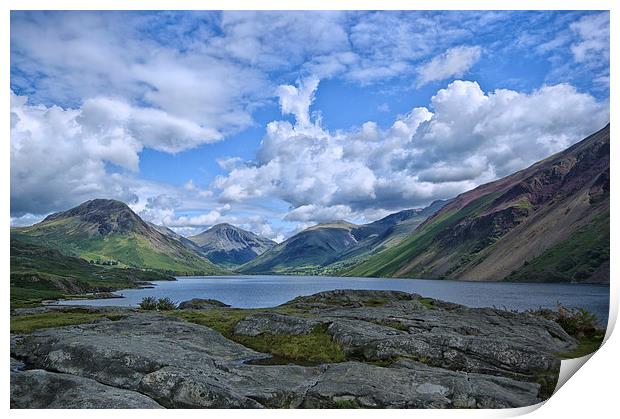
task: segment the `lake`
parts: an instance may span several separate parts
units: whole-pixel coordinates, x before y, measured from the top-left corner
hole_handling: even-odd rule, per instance
[[[58,304],[77,304],[93,306],[137,306],[144,296],[168,297],[178,303],[194,298],[209,298],[219,300],[234,307],[245,308],[261,308],[277,306],[298,296],[313,294],[322,291],[337,289],[355,289],[396,290],[419,294],[472,307],[493,307],[520,310],[536,309],[541,307],[554,308],[558,302],[569,307],[582,307],[595,314],[602,324],[606,324],[609,310],[609,285],[577,284],[481,282],[471,282],[444,280],[324,277],[306,276],[258,276],[247,276],[179,277],[177,281],[153,281],[154,288],[120,290],[116,293],[125,297],[116,299],[62,301]]]

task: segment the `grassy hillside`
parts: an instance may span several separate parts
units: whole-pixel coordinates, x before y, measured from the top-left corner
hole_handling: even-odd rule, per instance
[[[181,275],[205,274],[203,275],[226,274],[225,270],[216,266],[175,239],[163,234],[143,221],[122,202],[109,200],[92,200],[66,212],[54,214],[41,222],[32,226],[12,229],[12,235],[24,242],[44,245],[58,250],[67,255],[82,258],[86,260],[115,261],[121,266],[153,269]]]
[[[577,230],[570,238],[553,246],[532,260],[524,262],[523,266],[509,275],[506,279],[512,281],[527,281],[532,278],[542,278],[546,281],[553,282],[577,282],[594,277],[593,282],[604,282],[602,274],[599,270],[609,269],[610,234],[609,225],[609,211],[596,216],[593,220]]]
[[[462,194],[425,222],[408,238],[393,248],[383,251],[345,272],[346,275],[488,280],[609,282],[609,125],[602,130],[560,153],[512,175]]]
[[[139,282],[159,280],[174,280],[172,276],[160,272],[130,268],[106,267],[89,263],[82,259],[65,255],[54,249],[28,243],[12,238],[11,242],[10,265],[10,296],[12,307],[23,306],[33,304],[45,299],[54,299],[82,293],[110,291],[117,289],[135,287]]]
[[[342,221],[335,221],[310,227],[269,250],[240,268],[242,273],[267,273],[317,275],[335,275],[367,259],[374,254],[398,244],[414,231],[416,227],[444,205],[447,201],[437,201],[425,208],[405,210],[387,216],[369,224],[357,225]]]

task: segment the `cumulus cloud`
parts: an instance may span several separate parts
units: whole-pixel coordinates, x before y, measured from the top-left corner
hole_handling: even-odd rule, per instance
[[[431,82],[444,80],[453,77],[459,77],[466,73],[479,59],[481,55],[481,48],[478,46],[460,46],[449,49],[442,54],[433,58],[433,59],[419,67],[418,72],[418,86],[422,86]]]
[[[110,172],[106,165],[111,164],[134,172],[138,170],[139,154],[145,147],[168,152],[176,152],[218,139],[218,133],[199,126],[192,122],[171,116],[162,111],[131,106],[125,102],[108,98],[97,98],[89,100],[79,109],[64,109],[57,106],[29,105],[26,97],[11,93],[11,192],[12,214],[33,213],[39,214],[65,208],[96,196],[114,197],[130,202],[137,201],[137,180],[117,172]]]
[[[440,198],[449,198],[483,183],[523,168],[536,161],[565,148],[603,126],[608,120],[608,103],[599,101],[567,84],[546,86],[530,93],[501,89],[485,93],[476,82],[458,80],[438,91],[431,100],[429,108],[415,108],[407,114],[399,116],[388,129],[381,129],[374,123],[368,122],[358,129],[330,132],[315,121],[292,124],[286,121],[272,121],[268,126],[255,160],[236,167],[214,181],[212,186],[224,202],[238,202],[259,197],[275,197],[288,203],[291,207],[284,220],[308,223],[338,218],[363,219],[365,214],[376,214],[380,211],[416,207]],[[297,114],[308,115],[307,111],[296,109]],[[296,91],[290,85],[284,91]]]
[[[312,222],[326,222],[336,220],[343,220],[349,218],[353,215],[350,207],[346,205],[338,205],[323,207],[312,204],[303,205],[294,209],[287,214],[284,219],[289,221]]]
[[[314,99],[314,95],[319,83],[319,79],[315,77],[309,77],[299,82],[297,87],[290,85],[281,85],[276,89],[276,94],[279,98],[280,107],[283,114],[291,114],[295,116],[297,124],[302,125],[308,125],[310,122],[309,108]]]

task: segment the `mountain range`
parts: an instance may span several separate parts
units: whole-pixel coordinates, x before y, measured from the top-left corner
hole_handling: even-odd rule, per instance
[[[401,211],[369,224],[357,225],[341,220],[320,224],[306,229],[281,243],[239,268],[240,272],[250,274],[267,274],[271,273],[290,274],[319,274],[324,275],[336,273],[347,266],[353,266],[373,254],[396,245],[415,230],[418,225],[444,205],[447,201],[436,201],[426,208]]]
[[[11,228],[11,236],[20,241],[44,246],[58,250],[66,255],[78,257],[97,263],[111,263],[130,267],[154,269],[177,274],[203,274],[207,275],[222,274],[228,272],[193,251],[185,244],[145,222],[124,203],[117,200],[93,199],[67,211],[51,214],[39,223],[29,227]]]
[[[415,232],[400,244],[377,254],[341,274],[353,276],[375,276],[488,280],[584,282],[609,282],[609,212],[610,126],[603,129],[565,150],[516,173],[461,194],[418,227]]]
[[[220,223],[197,235],[187,238],[198,247],[198,252],[214,263],[230,268],[238,266],[250,261],[276,245],[276,242],[269,239],[263,238],[253,233],[232,225],[225,223]]]
[[[425,208],[401,211],[371,223],[360,225],[338,220],[307,228],[279,244],[230,224],[218,224],[195,236],[184,237],[166,227],[145,222],[122,201],[94,199],[69,210],[52,214],[36,225],[11,228],[12,249],[35,249],[44,260],[53,259],[48,251],[73,259],[65,261],[67,266],[76,266],[76,260],[85,260],[91,265],[146,269],[177,275],[216,275],[237,272],[248,274],[288,274],[465,279],[482,280],[587,282],[609,282],[609,180],[610,130],[608,126],[564,151],[513,174],[464,193],[449,201],[437,201]],[[24,263],[11,263],[11,281],[15,272],[36,272],[36,256]],[[56,264],[47,264],[47,274],[65,277],[66,272]],[[83,276],[93,278],[95,270]]]

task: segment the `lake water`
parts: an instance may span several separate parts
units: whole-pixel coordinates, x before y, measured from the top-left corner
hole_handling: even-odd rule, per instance
[[[355,289],[396,290],[419,294],[472,307],[493,307],[520,310],[536,309],[541,307],[554,308],[558,302],[569,307],[582,307],[595,314],[602,325],[607,323],[609,308],[609,286],[584,284],[518,283],[492,282],[469,282],[446,280],[430,280],[408,279],[322,277],[307,276],[213,276],[209,277],[179,277],[177,281],[153,281],[154,288],[120,290],[116,293],[125,298],[98,300],[75,300],[59,302],[59,304],[80,304],[94,306],[137,306],[144,296],[168,297],[177,303],[195,298],[212,298],[238,308],[261,308],[277,306],[298,296],[309,295],[322,291],[338,289]]]

